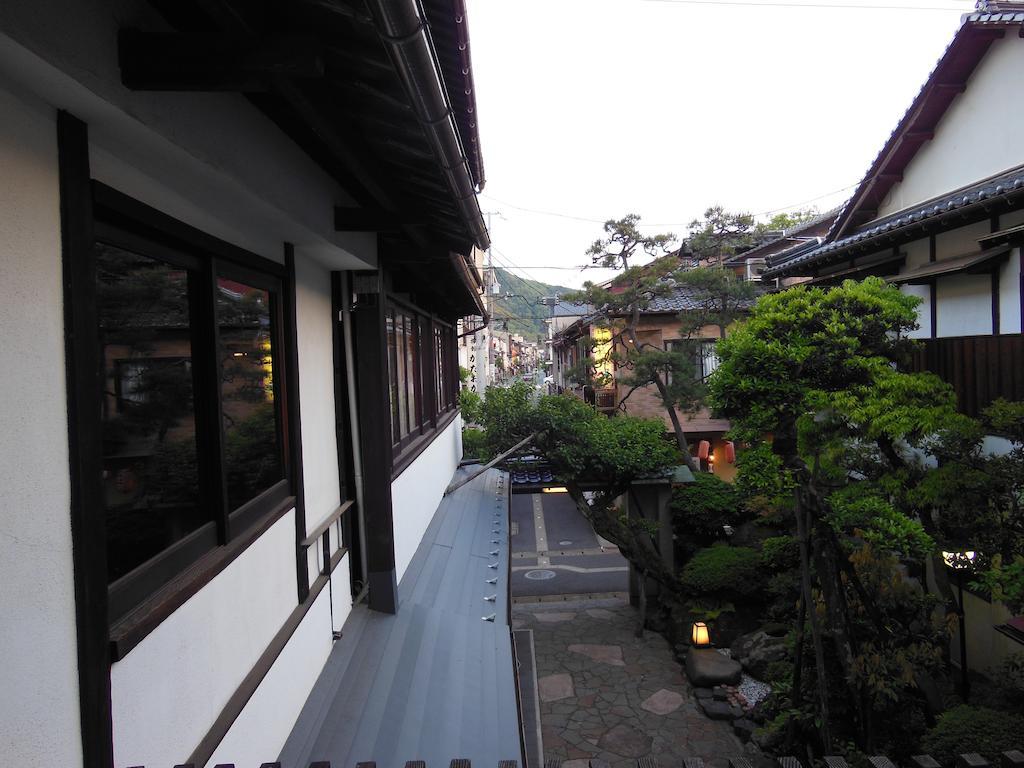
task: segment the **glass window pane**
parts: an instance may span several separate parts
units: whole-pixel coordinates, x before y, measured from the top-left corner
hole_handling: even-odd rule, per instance
[[[418,375],[417,354],[418,335],[417,317],[405,316],[406,338],[405,353],[406,361],[406,378],[407,400],[409,408],[409,417],[410,431],[419,426],[420,422],[419,414],[420,410],[416,389],[419,385],[417,379]]]
[[[389,309],[386,316],[387,350],[387,361],[389,376],[389,390],[390,412],[392,420],[392,443],[398,443],[400,434],[398,415],[398,383],[396,355],[396,339],[395,316],[393,309]]]
[[[406,345],[406,333],[407,319],[402,313],[396,313],[396,361],[399,425],[399,437],[404,439],[409,433],[408,404],[407,397],[406,374],[406,356],[404,352]]]
[[[219,349],[226,481],[229,511],[235,510],[283,478],[273,380],[273,342],[271,330],[271,299],[269,291],[224,278],[217,278],[217,319],[219,331]]]
[[[193,389],[191,337],[187,271],[107,244],[96,243],[97,303],[104,387],[101,409],[103,503],[106,511],[108,581],[115,581],[211,520],[211,511],[200,503]]]

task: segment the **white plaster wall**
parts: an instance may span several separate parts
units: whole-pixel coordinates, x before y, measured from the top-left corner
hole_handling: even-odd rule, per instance
[[[400,581],[426,530],[460,461],[462,452],[461,439],[462,418],[458,415],[453,421],[403,473],[393,481],[391,486],[395,548],[396,578]]]
[[[156,628],[122,660],[112,665],[111,674],[115,767],[139,765],[157,766],[181,763],[199,743],[229,699],[296,605],[296,582],[294,560],[295,525],[293,511],[286,514],[221,573]],[[275,744],[257,731],[249,735],[255,746],[265,747],[265,754],[273,754]]]
[[[910,332],[908,337],[918,339],[931,338],[931,316],[930,311],[931,291],[929,285],[901,285],[900,289],[903,294],[918,297],[921,301],[917,308],[918,329]]]
[[[304,480],[307,531],[313,529],[341,504],[338,470],[335,402],[330,271],[297,253],[296,264],[296,303]]]
[[[209,767],[225,763],[241,766],[257,766],[277,758],[332,648],[331,611],[332,590],[325,587],[321,592],[273,666],[265,677],[208,762]],[[335,621],[338,622],[338,592],[344,593],[343,606],[349,606],[348,561],[347,555],[339,564],[335,572],[332,585],[335,601]]]
[[[977,252],[980,250],[979,239],[991,233],[991,226],[989,221],[985,220],[945,232],[936,235],[936,259],[940,260]]]
[[[1012,250],[1006,262],[1000,266],[999,281],[1000,333],[1022,333],[1022,306],[1021,302],[1022,274],[1022,251],[1019,247]]]
[[[992,334],[991,281],[989,275],[978,275],[956,274],[938,280],[936,284],[937,312],[937,337],[944,337]]]
[[[116,19],[104,0],[58,5],[13,0],[0,4],[0,85],[31,92],[55,107],[70,111],[89,125],[94,177],[156,208],[216,236],[272,259],[280,260],[281,240],[289,240],[334,269],[368,268],[376,264],[375,239],[366,233],[342,234],[333,231],[333,205],[349,202],[348,195],[268,119],[238,94],[132,93],[120,85],[115,36],[118,23],[130,23],[128,17]]]
[[[967,90],[957,97],[937,127],[934,138],[923,146],[904,172],[903,181],[894,187],[878,210],[881,217],[989,177],[1024,163],[1024,144],[1020,140],[1020,130],[1024,123],[1024,100],[1007,97],[1007,84],[1016,81],[1024,67],[1024,41],[1014,34],[1010,34],[994,43],[967,83]]]
[[[55,113],[0,90],[0,345],[0,535],[0,743],[10,765],[82,766],[77,667],[77,651],[70,515],[64,353],[62,277]]]

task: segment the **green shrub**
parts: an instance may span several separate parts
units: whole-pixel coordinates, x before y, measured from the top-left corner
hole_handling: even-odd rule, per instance
[[[671,504],[674,528],[677,534],[685,536],[694,535],[713,538],[723,535],[722,525],[736,523],[739,519],[739,496],[734,486],[709,473],[696,473],[695,478],[696,482],[680,485],[673,489]]]
[[[951,764],[958,754],[979,753],[993,763],[997,761],[1001,752],[1019,748],[1024,737],[1024,716],[982,707],[960,705],[944,713],[933,728],[927,733],[922,742],[922,749],[943,764]]]
[[[479,424],[482,420],[482,399],[479,394],[472,390],[468,389],[462,389],[459,393],[459,405],[464,422],[468,424],[471,423]]]
[[[778,536],[765,539],[762,543],[761,557],[764,565],[774,571],[778,571],[799,568],[799,544],[796,538],[791,536]]]
[[[680,577],[681,587],[694,594],[727,597],[747,598],[757,593],[761,586],[761,556],[756,550],[745,547],[732,547],[720,544],[698,551],[684,567]]]
[[[488,458],[485,446],[486,440],[486,434],[481,430],[470,428],[464,428],[462,432],[463,454],[463,458],[475,458],[483,460]]]

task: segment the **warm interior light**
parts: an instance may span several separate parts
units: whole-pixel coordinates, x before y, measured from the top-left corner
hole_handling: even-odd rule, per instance
[[[947,566],[953,568],[959,568],[966,567],[972,563],[976,556],[976,551],[970,551],[954,552],[944,551],[942,553],[943,559]]]
[[[710,639],[707,625],[703,622],[695,622],[692,627],[692,644],[697,647],[710,645]]]
[[[563,487],[546,487],[542,489],[542,493],[568,493],[567,488]]]

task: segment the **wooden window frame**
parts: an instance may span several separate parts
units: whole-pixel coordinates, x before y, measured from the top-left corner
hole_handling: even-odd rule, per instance
[[[386,318],[391,318],[396,340],[394,349],[388,349],[388,388],[396,386],[398,345],[397,319],[404,316],[416,320],[412,324],[416,329],[416,370],[412,375],[415,404],[405,403],[409,420],[409,433],[401,436],[399,416],[393,406],[390,414],[392,455],[392,480],[399,476],[433,441],[436,436],[451,423],[458,414],[457,399],[458,366],[454,325],[398,296],[386,294],[384,312]],[[440,350],[436,349],[436,334],[440,331]],[[396,396],[393,405],[401,401]]]
[[[92,242],[102,242],[189,270],[193,366],[202,370],[195,375],[196,395],[197,458],[200,469],[201,499],[210,506],[211,520],[114,582],[106,585],[107,626],[112,661],[120,658],[237,557],[276,521],[294,507],[298,517],[301,480],[294,409],[293,375],[294,316],[292,304],[293,278],[285,265],[260,257],[195,229],[101,183],[91,181]],[[216,309],[217,278],[236,280],[268,292],[271,323],[272,375],[281,479],[235,509],[228,509],[227,500]],[[97,314],[95,285],[75,284],[76,301],[91,308],[91,318],[76,318],[68,332],[78,338],[94,337]],[[95,442],[101,430],[99,409],[82,410],[71,421],[71,438]],[[105,538],[105,512],[97,497],[84,513]],[[309,581],[299,577],[299,601]],[[91,321],[93,329],[81,325]]]

